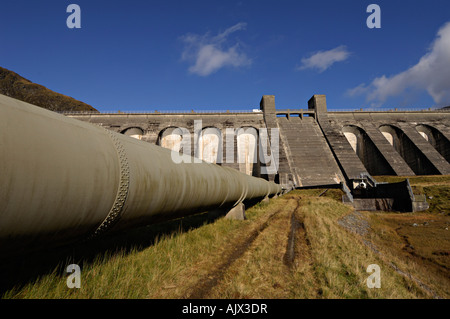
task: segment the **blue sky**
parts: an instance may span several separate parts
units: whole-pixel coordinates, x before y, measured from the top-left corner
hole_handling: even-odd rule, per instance
[[[450,104],[450,23],[450,0],[412,1],[389,0],[269,1],[260,0],[222,1],[156,1],[50,0],[30,1],[2,1],[0,8],[0,65],[50,89],[73,97],[89,104],[101,111],[136,111],[205,109],[209,110],[250,109],[258,107],[262,94],[275,95],[277,108],[307,108],[307,101],[314,94],[326,94],[329,109],[354,109],[374,107],[422,108]],[[81,11],[81,29],[69,29],[66,24],[68,4],[79,4]],[[368,4],[379,4],[381,11],[381,29],[369,29],[366,24]]]

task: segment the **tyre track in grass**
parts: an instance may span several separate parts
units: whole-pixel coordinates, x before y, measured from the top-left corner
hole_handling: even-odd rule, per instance
[[[189,299],[202,299],[208,296],[209,292],[222,280],[226,272],[234,262],[243,256],[246,251],[248,251],[252,244],[258,237],[268,226],[273,217],[282,211],[282,209],[278,209],[273,213],[269,215],[265,221],[250,233],[244,240],[240,240],[236,243],[232,245],[235,248],[228,252],[226,259],[215,269],[204,277],[200,279],[196,285],[191,289],[186,298]]]
[[[286,252],[283,259],[284,264],[289,268],[291,272],[295,272],[298,265],[303,263],[308,265],[309,271],[313,274],[314,280],[314,290],[317,298],[320,298],[323,294],[323,292],[319,285],[318,276],[314,269],[313,249],[305,225],[305,214],[302,212],[300,203],[302,198],[298,196],[295,210],[291,213],[290,227],[288,241],[286,245]],[[327,189],[317,197],[321,197],[329,189]]]
[[[296,213],[299,207],[299,201],[297,201],[295,208],[291,214],[290,221],[290,225],[288,239],[286,246],[286,251],[284,255],[283,260],[284,264],[290,268],[294,267],[294,263],[296,256],[296,246],[298,245],[298,241],[297,237],[303,238],[302,234],[303,235],[305,231],[303,221],[301,221],[296,217]],[[301,234],[299,237],[299,232]]]

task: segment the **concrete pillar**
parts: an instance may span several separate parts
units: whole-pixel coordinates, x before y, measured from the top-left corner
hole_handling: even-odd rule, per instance
[[[260,104],[260,108],[263,112],[264,119],[268,134],[269,140],[267,143],[268,146],[270,146],[271,134],[271,128],[277,128],[276,110],[275,105],[275,95],[263,95]],[[270,174],[266,176],[261,177],[266,178],[270,181],[275,181],[278,175],[275,174]],[[279,159],[281,163],[283,156],[283,149],[280,144],[279,155]]]
[[[311,110],[315,110],[316,114],[321,113],[325,113],[327,112],[326,95],[313,95],[309,101],[308,102],[308,109]]]
[[[245,206],[242,202],[238,204],[230,208],[231,207],[222,207],[209,211],[208,214],[209,219],[215,219],[225,215],[226,220],[227,219],[238,220],[244,220],[246,219],[245,212]]]
[[[275,113],[275,96],[273,95],[263,95],[263,96],[260,102],[260,108],[265,114],[270,113]]]
[[[245,207],[244,203],[239,203],[239,204],[235,206],[227,212],[225,217],[226,219],[239,220],[244,220],[246,219],[245,212]]]

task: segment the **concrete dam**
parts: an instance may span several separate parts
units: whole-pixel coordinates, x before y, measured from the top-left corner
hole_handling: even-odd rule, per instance
[[[274,95],[264,95],[260,102],[260,109],[247,112],[185,113],[100,114],[94,113],[64,114],[69,117],[99,125],[110,130],[135,137],[144,141],[179,151],[187,140],[180,131],[186,130],[190,139],[191,150],[191,155],[207,161],[236,169],[246,174],[263,177],[281,184],[286,189],[338,185],[346,183],[352,192],[360,185],[370,185],[374,183],[372,175],[393,175],[402,176],[450,174],[450,110],[404,111],[327,111],[326,95],[313,95],[305,109],[276,109]],[[270,157],[271,142],[278,141],[277,167],[275,171],[263,168],[273,164],[266,157]],[[201,121],[202,126],[196,130],[195,121]],[[277,138],[272,137],[270,132],[276,132]],[[248,154],[243,156],[244,160],[240,160],[240,154]]]

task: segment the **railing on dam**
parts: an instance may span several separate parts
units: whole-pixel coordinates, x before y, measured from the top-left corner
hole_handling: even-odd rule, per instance
[[[160,115],[171,114],[224,114],[257,114],[262,113],[261,111],[254,109],[256,110],[167,110],[143,111],[103,111],[99,112],[85,111],[66,111],[56,112],[65,115],[155,115],[162,114]]]
[[[381,112],[379,113],[386,112],[399,112],[397,113],[406,112],[410,113],[419,112],[419,113],[426,112],[439,112],[446,113],[450,112],[450,109],[426,108],[428,109],[412,108],[361,108],[359,109],[328,109],[328,112]]]
[[[446,113],[450,112],[450,108],[445,109],[441,108],[432,107],[428,108],[376,108],[372,107],[370,108],[358,108],[360,109],[352,108],[329,108],[326,112],[442,112]],[[298,113],[311,114],[315,113],[315,111],[310,109],[288,108],[283,109],[276,109],[276,114],[294,114]]]
[[[165,110],[143,111],[135,110],[137,111],[103,111],[99,112],[91,111],[57,111],[57,113],[76,116],[77,115],[150,115],[181,114],[185,115],[190,114],[262,114],[263,112],[256,108],[251,109],[227,110],[214,109],[204,110]],[[402,113],[400,112],[416,113],[431,112],[450,113],[450,108],[445,109],[432,107],[433,108],[362,108],[358,109],[342,108],[328,109],[328,112],[333,113],[337,113],[344,112],[342,113],[365,112],[377,112],[381,113],[386,112],[395,112]],[[284,109],[276,109],[276,114],[279,115],[303,114],[307,116],[315,114],[315,110],[293,108],[291,109],[288,108]]]

